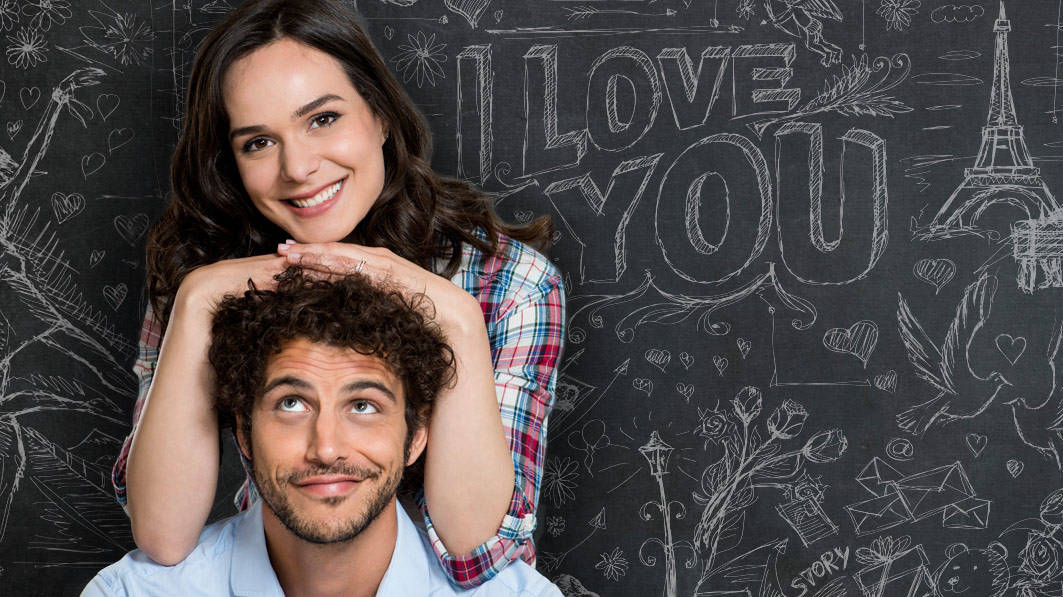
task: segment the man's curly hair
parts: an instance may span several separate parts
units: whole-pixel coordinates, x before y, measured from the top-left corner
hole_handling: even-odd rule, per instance
[[[362,354],[381,358],[402,384],[405,397],[405,415],[408,437],[426,423],[436,396],[455,377],[455,357],[440,327],[434,321],[434,305],[425,294],[416,294],[408,298],[399,290],[371,280],[363,274],[352,274],[327,280],[311,278],[294,265],[278,275],[276,290],[258,289],[249,280],[249,289],[241,296],[227,295],[219,305],[213,319],[213,337],[208,356],[215,373],[214,389],[220,425],[235,428],[236,414],[241,415],[243,432],[250,438],[252,408],[265,386],[265,373],[268,360],[282,350],[287,343],[300,338],[341,348],[350,348]]]

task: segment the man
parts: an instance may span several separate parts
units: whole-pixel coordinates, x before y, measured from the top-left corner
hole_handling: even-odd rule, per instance
[[[408,299],[357,274],[329,281],[314,280],[291,268],[279,277],[276,291],[251,289],[242,297],[227,297],[215,313],[209,358],[214,370],[218,413],[232,427],[261,497],[250,510],[205,527],[193,552],[175,567],[158,565],[137,549],[97,574],[82,595],[399,595],[561,595],[560,591],[523,561],[513,562],[490,581],[467,593],[452,584],[432,554],[430,543],[395,500],[401,483],[416,489],[421,483],[416,466],[427,441],[427,422],[435,395],[455,376],[454,357],[441,332],[423,308],[425,296]]]

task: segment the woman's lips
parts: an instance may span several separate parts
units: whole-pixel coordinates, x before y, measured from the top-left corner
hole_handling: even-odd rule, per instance
[[[303,208],[298,207],[289,200],[282,201],[292,212],[301,217],[313,217],[326,211],[336,204],[345,188],[347,177],[341,180],[341,185],[332,198],[320,204],[311,207]]]

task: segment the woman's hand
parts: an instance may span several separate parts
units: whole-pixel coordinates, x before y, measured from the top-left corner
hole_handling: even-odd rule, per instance
[[[223,260],[197,268],[185,276],[178,291],[176,300],[205,308],[212,312],[226,294],[242,295],[248,288],[248,280],[252,280],[257,288],[270,289],[276,286],[275,276],[283,271],[288,265],[287,258],[276,254],[270,254],[243,258]]]
[[[359,272],[381,281],[386,280],[412,293],[424,293],[433,301],[436,311],[435,319],[445,330],[462,331],[484,327],[483,313],[478,301],[467,292],[447,279],[417,265],[385,248],[371,247],[340,242],[303,244],[295,243],[278,245],[278,252],[287,257],[287,263],[296,264],[304,269],[324,276],[341,275]]]

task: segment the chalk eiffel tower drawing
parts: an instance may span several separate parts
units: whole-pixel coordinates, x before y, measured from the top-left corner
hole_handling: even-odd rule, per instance
[[[987,123],[982,128],[982,139],[975,165],[965,169],[965,179],[954,191],[926,228],[916,231],[915,237],[924,240],[933,240],[971,234],[992,238],[997,232],[978,227],[978,220],[988,208],[994,205],[1009,205],[1024,211],[1029,218],[1043,218],[1060,207],[1040,176],[1039,168],[1034,167],[1024,138],[1023,127],[1018,123],[1010,82],[1010,66],[1008,44],[1008,36],[1011,26],[1001,1],[999,15],[994,24],[995,37],[994,70]]]

